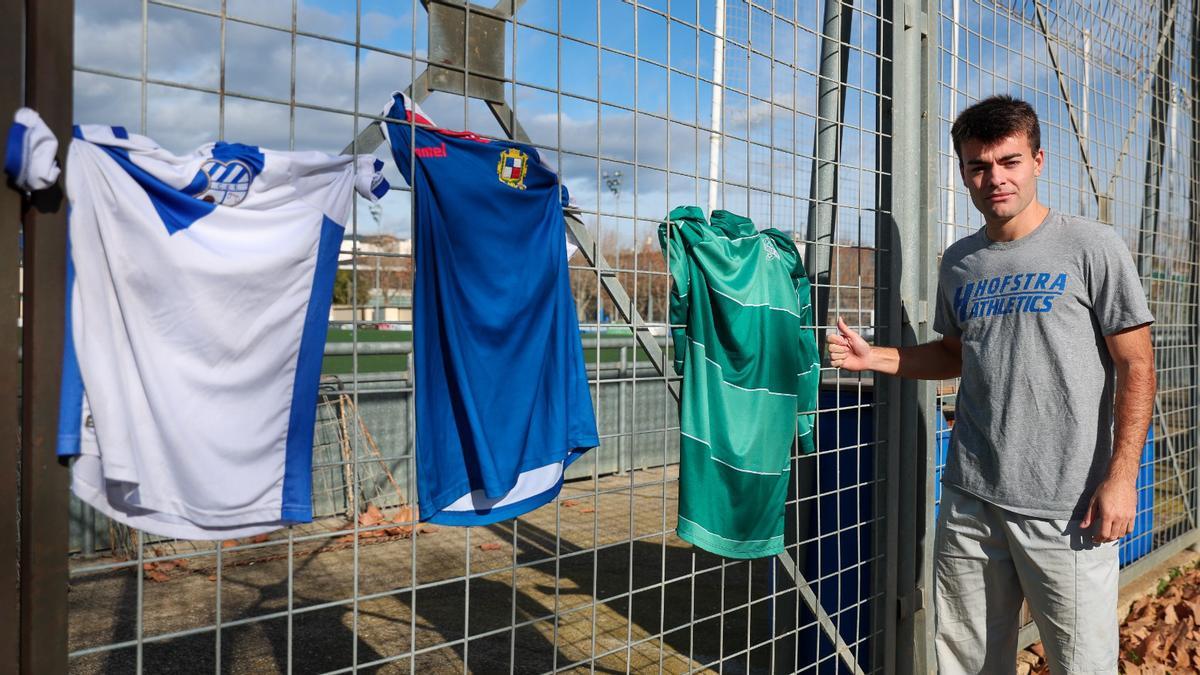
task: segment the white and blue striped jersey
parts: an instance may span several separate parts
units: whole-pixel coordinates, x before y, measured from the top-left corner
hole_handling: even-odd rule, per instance
[[[113,519],[153,533],[180,538],[219,539],[255,534],[311,519],[312,444],[319,379],[338,253],[356,190],[373,200],[388,190],[375,157],[333,156],[316,152],[278,152],[241,144],[215,143],[179,157],[120,127],[78,126],[68,152],[66,188],[70,200],[67,323],[58,453],[76,456],[71,487],[77,496]]]

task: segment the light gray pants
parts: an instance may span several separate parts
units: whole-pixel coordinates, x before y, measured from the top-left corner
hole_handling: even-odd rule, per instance
[[[1076,520],[1045,520],[1018,515],[948,486],[944,487],[936,533],[934,567],[935,574],[936,650],[939,674],[952,675],[963,673],[1007,674],[1015,671],[1021,601],[1026,598],[1040,633],[1052,674],[1117,673],[1118,629],[1116,610],[1118,587],[1118,551],[1116,542],[1095,545]]]

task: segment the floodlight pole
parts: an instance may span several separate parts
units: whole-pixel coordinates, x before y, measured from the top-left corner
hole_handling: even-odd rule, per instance
[[[714,45],[713,50],[713,87],[711,101],[711,122],[712,130],[709,141],[709,176],[707,213],[711,214],[717,207],[720,178],[721,140],[723,113],[724,68],[725,24],[726,16],[724,0],[715,0],[716,8]]]

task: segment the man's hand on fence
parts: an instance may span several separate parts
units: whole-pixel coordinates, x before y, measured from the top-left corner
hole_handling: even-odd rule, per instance
[[[1109,478],[1100,483],[1092,497],[1086,514],[1080,524],[1085,529],[1093,526],[1093,541],[1100,543],[1113,541],[1132,532],[1137,505],[1136,485],[1131,481],[1118,478]]]
[[[860,335],[848,327],[840,316],[837,321],[837,333],[830,333],[827,338],[827,343],[831,365],[836,368],[841,368],[852,371],[860,371],[869,369],[869,359],[871,352],[871,347]]]

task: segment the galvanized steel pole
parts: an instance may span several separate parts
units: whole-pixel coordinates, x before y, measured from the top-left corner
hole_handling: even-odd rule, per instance
[[[936,289],[938,138],[936,106],[938,79],[933,17],[938,9],[927,0],[885,4],[886,46],[880,81],[883,92],[881,167],[880,207],[877,226],[880,344],[910,346],[933,340],[929,308]],[[932,566],[935,400],[936,382],[877,376],[877,392],[882,398],[880,428],[886,429],[886,441],[889,569],[885,597],[896,604],[884,608],[895,628],[885,625],[885,638],[894,645],[894,672],[888,663],[887,673],[928,673],[936,666],[933,651]]]
[[[813,166],[811,178],[806,255],[805,265],[816,292],[815,324],[819,327],[829,325],[828,313],[831,277],[831,262],[836,226],[841,130],[847,61],[845,51],[850,40],[852,11],[844,11],[843,0],[825,0],[819,69],[816,131]]]
[[[1197,128],[1200,123],[1200,77],[1195,76],[1200,70],[1200,0],[1193,0],[1191,20],[1191,48],[1190,109],[1191,128],[1189,190],[1189,214],[1188,242],[1190,246],[1191,279],[1189,305],[1192,312],[1189,330],[1192,348],[1192,397],[1191,466],[1200,466],[1200,135]],[[1197,496],[1193,490],[1185,505],[1199,518]]]
[[[1165,140],[1167,109],[1169,104],[1171,56],[1174,50],[1176,24],[1169,13],[1174,10],[1174,4],[1164,0],[1160,3],[1159,40],[1165,39],[1165,50],[1162,56],[1156,60],[1150,112],[1149,130],[1144,171],[1143,199],[1137,249],[1136,253],[1139,273],[1143,280],[1149,280],[1153,272],[1154,251],[1159,223],[1159,211],[1160,191],[1165,161]]]

